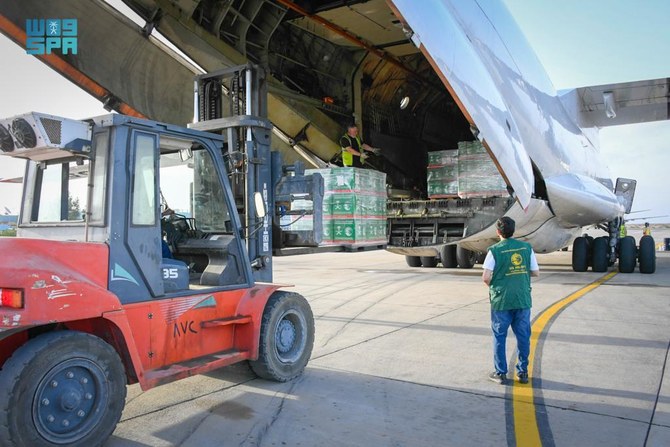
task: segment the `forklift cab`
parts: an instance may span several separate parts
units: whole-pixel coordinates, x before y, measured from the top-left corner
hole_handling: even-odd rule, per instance
[[[8,403],[0,412],[0,445],[89,445],[102,443],[112,432],[125,404],[125,384],[139,382],[143,390],[245,360],[261,378],[287,382],[302,373],[310,357],[314,338],[314,319],[308,302],[297,293],[282,291],[272,281],[270,214],[265,212],[274,199],[269,144],[269,121],[256,117],[243,117],[223,124],[229,133],[244,137],[243,151],[231,150],[231,137],[120,115],[109,115],[82,122],[36,113],[0,120],[0,152],[28,160],[24,178],[24,193],[17,238],[0,238],[0,249],[11,256],[0,257],[0,287],[3,291],[2,310],[6,318],[0,319],[0,382],[7,385]],[[66,402],[68,407],[55,410],[45,402]],[[237,182],[236,194],[232,191],[230,178]],[[72,380],[73,368],[83,379]]]
[[[25,177],[23,209],[20,217],[19,232],[21,236],[64,241],[97,242],[109,246],[109,289],[124,303],[192,294],[193,290],[212,289],[224,290],[251,287],[253,279],[239,219],[222,156],[223,138],[214,134],[185,129],[120,115],[109,115],[94,119],[78,131],[83,142],[90,141],[82,144],[82,151],[55,150],[39,156],[27,149],[19,149],[12,155],[17,156],[23,152],[28,160]],[[34,116],[36,121],[56,118]]]

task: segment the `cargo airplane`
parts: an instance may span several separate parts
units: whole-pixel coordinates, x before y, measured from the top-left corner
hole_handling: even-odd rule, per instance
[[[652,242],[619,237],[619,228],[631,206],[636,183],[632,178],[613,181],[598,147],[599,127],[668,119],[668,80],[664,79],[595,86],[557,92],[502,0],[485,0],[122,0],[68,0],[57,2],[27,0],[0,4],[0,31],[20,45],[26,46],[25,21],[35,17],[78,18],[78,53],[38,55],[47,64],[115,110],[182,125],[191,121],[193,112],[193,74],[250,62],[266,67],[271,76],[267,110],[273,125],[273,145],[288,161],[303,160],[308,166],[324,167],[340,149],[337,144],[344,124],[354,118],[361,126],[367,140],[384,149],[380,157],[371,156],[371,164],[387,173],[389,186],[389,250],[406,256],[409,265],[472,267],[475,257],[495,241],[495,220],[504,214],[517,220],[516,236],[531,243],[537,252],[550,252],[573,244],[573,269],[603,271],[619,259],[620,271],[632,272],[639,259],[640,271],[650,273],[656,268]],[[507,193],[492,197],[426,199],[426,171],[428,152],[455,148],[459,142],[477,140],[483,145],[507,187]],[[608,236],[592,240],[581,236],[584,227],[596,225],[606,230]]]

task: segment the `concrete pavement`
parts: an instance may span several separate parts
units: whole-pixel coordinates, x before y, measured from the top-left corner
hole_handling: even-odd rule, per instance
[[[657,274],[619,274],[570,304],[552,318],[538,342],[532,380],[533,402],[517,399],[512,386],[500,386],[485,379],[493,367],[487,291],[480,279],[481,270],[408,268],[402,257],[381,251],[355,253],[333,253],[275,258],[275,281],[291,284],[310,301],[316,320],[316,338],[312,359],[303,377],[286,385],[256,379],[246,365],[236,365],[210,374],[190,378],[142,393],[136,385],[130,387],[127,405],[121,421],[106,447],[157,446],[451,446],[515,445],[523,432],[535,428],[543,445],[572,446],[670,446],[670,387],[666,362],[670,340],[670,253],[659,253]],[[569,251],[538,256],[543,276],[533,283],[533,318],[555,303],[604,275],[571,272]],[[511,357],[515,343],[511,335],[507,355]]]

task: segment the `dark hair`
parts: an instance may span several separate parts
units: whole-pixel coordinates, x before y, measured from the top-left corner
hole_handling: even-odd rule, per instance
[[[646,226],[644,227],[646,227],[650,226],[649,225],[648,221],[647,223],[646,221],[644,225]]]
[[[496,223],[496,227],[501,233],[503,238],[507,239],[513,235],[515,230],[515,221],[509,217],[504,216],[498,219]]]
[[[347,126],[347,130],[355,127],[358,127],[356,123],[349,123]]]

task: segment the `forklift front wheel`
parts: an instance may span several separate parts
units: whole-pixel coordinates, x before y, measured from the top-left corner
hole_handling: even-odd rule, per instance
[[[111,435],[118,422],[125,403],[126,389],[126,378],[122,362],[114,349],[99,338],[89,334],[71,331],[58,331],[45,334],[28,341],[9,358],[0,371],[0,381],[4,389],[0,396],[0,446],[33,446],[37,447],[56,446],[100,446]]]
[[[262,319],[258,360],[249,362],[252,370],[261,378],[283,382],[288,381],[300,375],[306,366],[311,355],[314,341],[314,318],[310,307],[305,298],[298,294],[290,292],[278,291],[271,296],[266,305]]]

